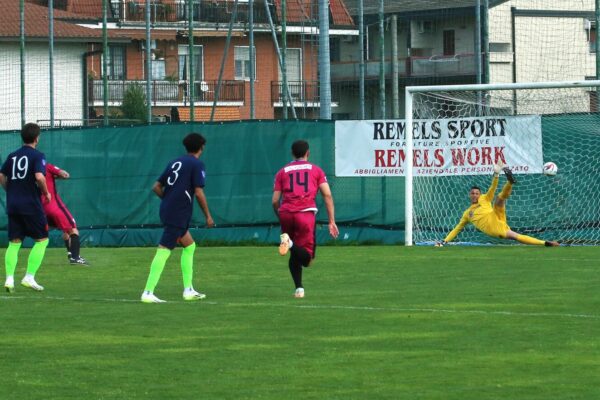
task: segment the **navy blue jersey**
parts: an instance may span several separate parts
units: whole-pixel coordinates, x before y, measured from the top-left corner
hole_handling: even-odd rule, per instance
[[[37,185],[35,174],[38,172],[45,175],[45,167],[46,163],[44,154],[37,150],[29,146],[24,146],[9,155],[1,167],[1,172],[7,177],[7,214],[18,214],[31,215],[40,213],[44,214],[40,198],[41,192]]]
[[[203,162],[191,155],[184,155],[170,162],[158,180],[164,187],[164,195],[161,202],[160,211],[160,217],[163,224],[183,228],[187,228],[191,219],[193,207],[194,192],[197,187],[203,188],[205,185],[205,167]]]

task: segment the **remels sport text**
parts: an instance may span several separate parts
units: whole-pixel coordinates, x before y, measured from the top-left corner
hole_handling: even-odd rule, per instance
[[[464,139],[468,136],[477,138],[486,137],[505,136],[507,120],[503,118],[496,119],[492,118],[490,119],[479,119],[447,120],[445,129],[442,128],[441,121],[437,120],[429,121],[417,121],[413,122],[413,139],[417,140],[438,139],[442,138],[442,132],[446,130],[448,139]],[[373,122],[373,140],[397,140],[405,138],[405,122],[396,121],[394,122]]]

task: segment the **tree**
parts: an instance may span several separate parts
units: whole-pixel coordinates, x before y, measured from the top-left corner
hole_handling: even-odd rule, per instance
[[[134,120],[138,120],[144,123],[148,122],[147,115],[147,107],[146,96],[143,86],[137,83],[134,83],[128,87],[124,95],[123,102],[121,106],[121,110],[125,118]]]

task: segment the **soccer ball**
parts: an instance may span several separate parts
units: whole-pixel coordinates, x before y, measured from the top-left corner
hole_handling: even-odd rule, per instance
[[[547,176],[554,176],[557,174],[558,170],[558,169],[557,165],[553,162],[546,162],[543,166],[543,174]]]

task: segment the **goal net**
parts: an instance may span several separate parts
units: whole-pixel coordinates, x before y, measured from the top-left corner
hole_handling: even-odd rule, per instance
[[[600,244],[600,115],[597,101],[598,81],[582,82],[447,86],[443,87],[415,87],[407,89],[407,126],[413,125],[412,174],[407,164],[406,194],[407,206],[407,244],[426,244],[443,240],[454,227],[470,204],[469,193],[471,187],[478,186],[484,195],[491,186],[494,162],[501,161],[510,167],[517,181],[506,203],[507,223],[513,231],[546,240],[555,240],[567,244]],[[490,243],[514,243],[487,236],[468,224],[453,242],[467,244]],[[554,162],[558,167],[558,173],[551,177],[542,172],[545,162]],[[506,182],[506,177],[501,173],[495,199]],[[411,144],[407,139],[407,155]]]

